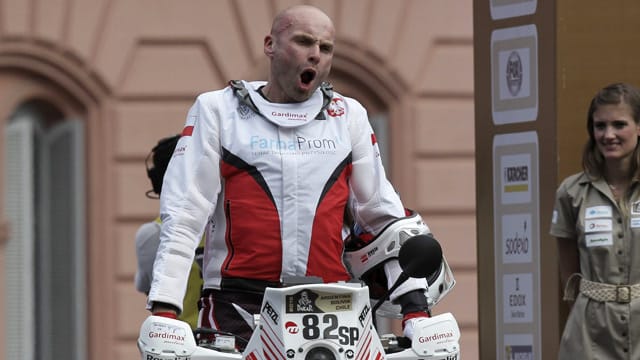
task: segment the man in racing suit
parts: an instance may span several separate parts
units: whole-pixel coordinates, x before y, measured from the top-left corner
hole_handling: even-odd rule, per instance
[[[265,287],[282,285],[297,277],[316,277],[325,282],[348,281],[350,276],[343,263],[343,216],[347,208],[359,228],[376,235],[390,222],[405,216],[404,207],[385,175],[376,139],[363,106],[355,100],[336,93],[325,83],[331,67],[335,30],[328,16],[316,7],[302,5],[288,8],[276,16],[270,33],[264,39],[264,51],[271,63],[268,82],[231,82],[227,88],[200,94],[189,111],[183,132],[165,176],[161,198],[162,231],[148,303],[153,314],[172,317],[180,311],[195,248],[204,232],[206,239],[204,259],[204,296],[201,300],[200,325],[234,333],[249,338],[253,315],[258,312]],[[428,316],[425,296],[426,279],[411,279],[391,294],[391,300],[401,303],[406,324],[405,334],[411,336],[411,323],[418,318]],[[395,259],[384,266],[391,284],[401,271]]]

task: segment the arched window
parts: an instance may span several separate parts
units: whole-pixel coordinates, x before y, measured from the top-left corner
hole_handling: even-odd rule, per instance
[[[10,234],[7,244],[4,274],[6,288],[5,353],[6,359],[86,359],[86,276],[85,225],[84,134],[83,123],[76,119],[69,119],[57,108],[45,100],[33,99],[22,103],[5,123],[4,160],[5,209],[10,225]]]
[[[392,101],[387,95],[388,90],[381,86],[376,87],[364,82],[363,79],[356,76],[350,71],[351,65],[349,62],[339,61],[337,67],[334,67],[330,81],[333,85],[336,91],[345,96],[352,97],[359,101],[365,108],[368,114],[369,120],[375,134],[381,154],[382,161],[389,177],[389,165],[391,154],[391,147],[390,120],[388,103]],[[343,69],[339,67],[340,64],[346,68]],[[371,78],[360,74],[364,78]]]

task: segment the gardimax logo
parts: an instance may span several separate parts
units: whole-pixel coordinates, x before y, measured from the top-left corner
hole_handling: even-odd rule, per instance
[[[280,117],[285,118],[288,120],[306,120],[307,116],[307,113],[303,113],[285,112],[272,111],[271,114],[274,117]]]
[[[447,340],[455,336],[452,332],[446,332],[440,333],[436,332],[435,334],[425,336],[421,336],[418,338],[418,342],[421,343],[426,343],[436,341]]]
[[[148,334],[149,338],[159,338],[163,339],[172,340],[183,342],[185,341],[185,336],[183,336],[176,334],[164,332],[153,332],[153,331]]]

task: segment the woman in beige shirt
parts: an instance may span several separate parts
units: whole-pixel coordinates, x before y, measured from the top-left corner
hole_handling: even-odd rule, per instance
[[[640,92],[629,84],[619,83],[610,85],[600,90],[592,100],[588,111],[587,126],[589,137],[583,152],[583,172],[568,177],[562,182],[557,191],[550,234],[557,238],[559,253],[561,282],[566,285],[565,300],[575,301],[568,318],[560,344],[559,359],[640,359],[640,188],[637,183],[640,178],[640,152],[637,139],[640,135]]]

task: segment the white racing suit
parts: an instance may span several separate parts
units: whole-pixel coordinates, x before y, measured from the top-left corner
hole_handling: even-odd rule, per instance
[[[181,309],[194,251],[204,231],[206,238],[204,261],[204,289],[239,289],[245,280],[267,284],[278,283],[289,276],[315,276],[327,283],[351,279],[343,263],[343,215],[346,207],[350,206],[355,222],[368,233],[376,234],[391,220],[405,216],[403,204],[387,179],[381,163],[379,149],[365,110],[357,101],[334,92],[329,96],[319,88],[306,102],[284,104],[267,102],[256,90],[265,82],[243,82],[258,113],[239,100],[231,86],[199,95],[189,112],[184,131],[165,174],[161,198],[161,243],[154,266],[153,281],[148,301],[172,304]],[[424,279],[410,279],[391,299],[412,290],[427,288]]]

